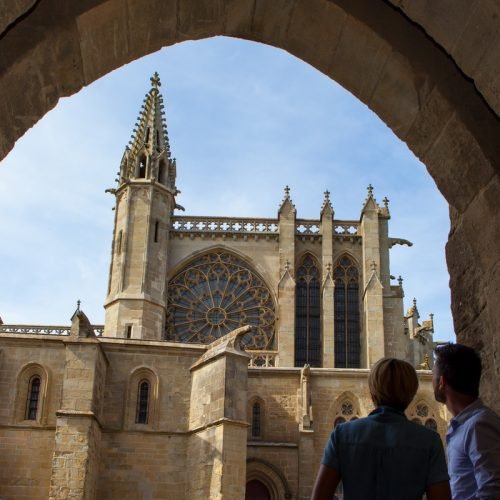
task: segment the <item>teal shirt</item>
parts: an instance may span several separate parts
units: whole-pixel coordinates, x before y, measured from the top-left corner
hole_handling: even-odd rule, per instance
[[[381,406],[371,412],[369,416],[338,425],[332,433],[326,445],[321,463],[338,470],[342,479],[345,500],[421,500],[427,486],[439,482],[449,480],[443,447],[439,435],[434,431],[418,424],[408,421],[403,412],[389,406]]]

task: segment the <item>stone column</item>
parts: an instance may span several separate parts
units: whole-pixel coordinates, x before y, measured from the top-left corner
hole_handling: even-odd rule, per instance
[[[368,368],[384,354],[384,315],[383,284],[380,280],[381,259],[380,246],[380,231],[379,218],[380,210],[372,194],[373,187],[368,186],[368,196],[362,209],[360,230],[362,235],[363,296],[364,308],[363,334],[361,340],[361,346],[365,359],[361,361],[361,365]]]
[[[364,291],[363,299],[365,315],[365,326],[367,334],[366,339],[366,348],[365,352],[366,358],[366,366],[369,368],[378,360],[385,355],[384,332],[383,287],[378,276],[375,264],[373,262],[368,282]]]
[[[85,314],[78,309],[72,319],[72,331],[65,344],[66,354],[66,363],[63,384],[61,407],[57,412],[57,416],[49,498],[53,500],[70,499],[95,499],[98,476],[101,432],[100,419],[107,366],[107,362],[99,342],[95,335]]]
[[[334,223],[333,225],[334,212],[329,197],[330,192],[326,191],[324,201],[321,212],[321,220],[320,227],[322,238],[322,273],[323,277],[322,284],[322,352],[322,366],[326,368],[334,368],[334,284],[331,273],[333,258],[333,243]]]
[[[316,467],[314,449],[313,410],[313,406],[311,386],[311,370],[309,365],[305,365],[301,370],[300,387],[298,398],[299,418],[299,445],[298,450],[299,468],[299,472],[298,476],[299,480],[299,491],[298,498],[309,498],[312,490],[314,478],[314,472]]]
[[[248,369],[249,356],[240,348],[241,337],[251,330],[247,325],[232,332],[212,343],[205,354],[191,367],[192,383],[189,428],[191,434],[189,438],[187,450],[187,468],[190,472],[185,497],[194,500],[198,499],[243,500],[245,496],[246,474],[247,417],[246,413]]]
[[[287,186],[285,189],[285,197],[279,210],[278,216],[279,220],[279,245],[280,267],[281,278],[278,287],[279,330],[278,331],[279,366],[293,367],[295,362],[295,252],[296,210],[289,196],[289,190]]]

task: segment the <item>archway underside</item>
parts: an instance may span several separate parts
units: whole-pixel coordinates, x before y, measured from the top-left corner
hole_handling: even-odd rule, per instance
[[[462,2],[450,10],[448,2],[418,2],[403,6],[399,0],[282,0],[271,2],[256,0],[143,0],[139,1],[85,0],[61,6],[57,0],[26,0],[17,2],[0,14],[0,116],[0,159],[8,153],[18,138],[56,104],[59,98],[73,94],[107,73],[131,61],[177,42],[220,35],[232,36],[265,43],[285,50],[307,62],[342,85],[373,110],[415,154],[423,162],[450,205],[451,229],[447,250],[455,327],[459,340],[482,348],[486,371],[484,397],[492,403],[500,364],[496,359],[498,340],[495,332],[500,322],[500,312],[495,299],[500,296],[500,225],[495,222],[500,202],[500,184],[498,170],[500,163],[500,79],[495,62],[500,57],[498,39],[500,6],[493,2]]]

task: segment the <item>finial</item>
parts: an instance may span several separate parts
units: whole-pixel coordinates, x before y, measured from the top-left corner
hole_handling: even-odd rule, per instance
[[[79,313],[80,309],[81,301],[79,300],[77,300],[77,310]]]
[[[324,201],[327,202],[331,201],[330,200],[330,193],[327,189],[324,193],[325,199]]]
[[[328,262],[326,266],[327,272],[328,273],[332,272],[331,271],[332,266],[330,262]]]
[[[153,87],[156,88],[160,87],[161,85],[160,78],[158,72],[155,72],[153,76],[150,79]]]
[[[386,197],[388,196],[384,197],[383,201],[384,205],[385,208],[388,209],[388,205],[390,200]]]
[[[373,187],[370,182],[367,188],[368,196],[369,197],[373,195]]]
[[[288,259],[285,264],[285,272],[289,271],[290,265],[290,263]]]
[[[398,283],[401,288],[403,285],[403,277],[402,279],[401,274],[398,278]]]
[[[417,302],[416,298],[413,298],[413,307],[416,311],[417,307]]]
[[[285,194],[285,198],[289,198],[290,193],[290,189],[288,185],[286,185],[284,189]]]
[[[377,267],[375,260],[372,260],[370,266],[370,267],[372,271],[376,271]]]

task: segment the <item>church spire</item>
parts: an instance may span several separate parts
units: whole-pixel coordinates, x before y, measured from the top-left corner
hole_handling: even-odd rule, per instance
[[[126,147],[120,170],[120,184],[135,179],[144,179],[153,180],[175,190],[175,182],[176,170],[175,159],[171,158],[170,148],[164,110],[163,97],[159,89],[161,85],[159,74],[155,72],[151,79],[151,87],[144,99],[128,146]]]
[[[163,97],[159,90],[161,84],[159,75],[156,71],[151,78],[151,88],[145,97],[138,116],[137,121],[133,130],[132,138],[129,143],[132,154],[137,155],[144,146],[151,151],[165,149],[169,158],[170,156],[170,150],[167,130],[164,112]]]

